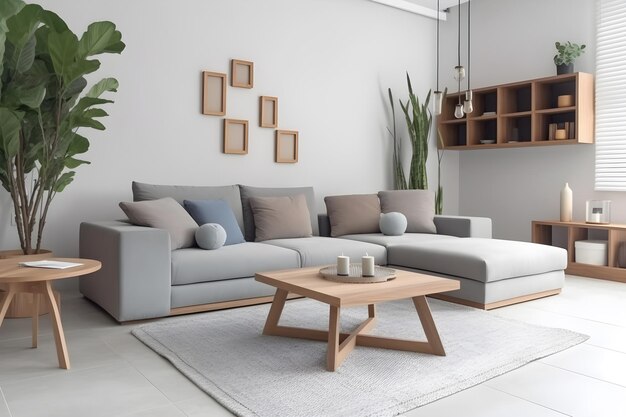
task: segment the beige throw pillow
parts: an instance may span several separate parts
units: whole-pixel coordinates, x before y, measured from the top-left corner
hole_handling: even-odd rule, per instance
[[[378,193],[380,200],[381,209],[383,213],[398,212],[404,214],[407,219],[406,233],[436,233],[437,231],[434,221],[435,211],[435,197],[434,192],[426,190],[395,190],[393,191],[382,191]]]
[[[293,196],[277,197],[252,197],[248,199],[252,210],[255,227],[255,242],[274,239],[289,238],[312,237],[312,232],[311,221],[306,199],[303,194]]]
[[[172,250],[183,248],[191,247],[195,245],[195,232],[198,227],[198,225],[188,213],[175,199],[169,197],[155,200],[135,202],[121,202],[119,206],[129,218],[130,222],[136,225],[145,226],[167,230],[170,234],[171,246]]]
[[[380,232],[379,224],[380,214],[381,213],[379,200],[377,194],[368,194],[364,195],[352,195],[334,196],[324,197],[331,226],[331,236],[333,237],[351,234],[376,233]]]

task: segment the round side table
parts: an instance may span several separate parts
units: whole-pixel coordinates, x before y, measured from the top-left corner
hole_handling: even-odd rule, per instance
[[[97,260],[74,258],[50,258],[51,261],[77,263],[82,265],[64,269],[39,268],[22,266],[19,259],[12,259],[0,260],[0,289],[4,290],[4,296],[0,302],[0,327],[12,300],[16,293],[32,293],[34,298],[32,321],[32,347],[37,347],[38,341],[39,300],[42,295],[49,307],[56,347],[59,367],[65,369],[70,369],[70,365],[64,333],[61,321],[60,312],[53,292],[52,281],[62,279],[76,277],[94,272],[101,268],[101,263]]]

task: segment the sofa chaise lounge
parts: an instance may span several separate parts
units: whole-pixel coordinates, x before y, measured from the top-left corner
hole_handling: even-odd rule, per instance
[[[238,225],[245,235],[246,242],[222,247],[216,250],[206,250],[195,247],[172,250],[169,233],[165,230],[131,224],[127,221],[83,222],[80,228],[80,256],[100,260],[104,266],[100,271],[80,279],[80,290],[83,295],[99,305],[120,322],[254,304],[271,301],[275,289],[254,280],[255,272],[333,264],[341,252],[356,260],[366,253],[375,257],[375,263],[453,278],[461,281],[461,290],[442,295],[447,299],[482,308],[491,308],[558,293],[563,285],[567,253],[562,249],[544,245],[491,239],[491,220],[486,218],[454,216],[433,216],[436,233],[406,233],[400,236],[387,236],[380,233],[360,233],[333,237],[328,216],[324,214],[318,216],[312,188],[262,188],[239,185],[217,187],[152,185],[133,182],[133,198],[136,202],[170,197],[181,203],[187,199],[225,200],[231,208]],[[255,225],[249,199],[257,197],[304,195],[310,216],[312,237],[267,240],[255,243]]]

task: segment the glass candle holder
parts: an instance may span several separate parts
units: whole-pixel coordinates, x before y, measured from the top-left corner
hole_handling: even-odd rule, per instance
[[[588,200],[586,203],[586,223],[605,224],[610,224],[610,212],[611,200]]]

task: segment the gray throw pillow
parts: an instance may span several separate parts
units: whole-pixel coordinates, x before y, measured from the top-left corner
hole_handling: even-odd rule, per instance
[[[352,195],[334,196],[324,197],[331,226],[331,236],[335,237],[349,234],[380,233],[379,223],[380,213],[381,213],[379,200],[377,194],[368,194],[364,195]]]
[[[129,218],[130,222],[136,225],[145,226],[167,230],[170,234],[171,246],[172,250],[194,246],[195,242],[194,235],[198,225],[182,206],[172,198],[166,198],[148,201],[134,202],[121,202],[119,206]]]
[[[435,197],[434,192],[426,190],[396,190],[392,191],[380,191],[378,195],[380,199],[381,211],[384,213],[395,212],[399,212],[405,215],[407,219],[407,233],[436,233],[437,231],[434,221],[435,211]]]
[[[310,220],[310,216],[305,195],[301,194],[300,195],[281,197],[251,197],[249,201],[254,218],[255,230],[255,242],[274,239],[312,237],[312,229]]]
[[[195,233],[195,238],[197,243],[200,248],[208,250],[213,250],[218,249],[223,246],[226,241],[227,235],[226,231],[220,224],[214,223],[207,223],[200,226]]]
[[[392,236],[400,236],[406,231],[407,225],[407,220],[405,216],[401,213],[397,212],[391,212],[387,213],[381,213],[380,218],[379,224],[381,232],[385,235]]]

